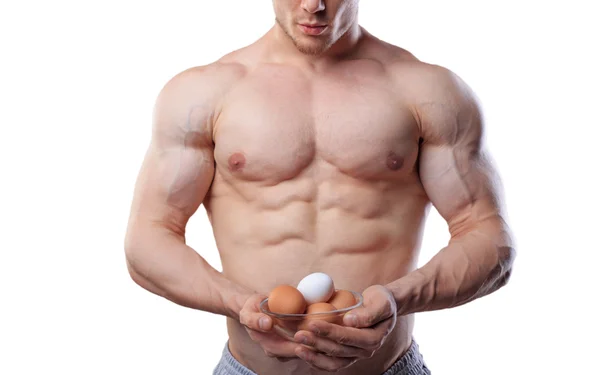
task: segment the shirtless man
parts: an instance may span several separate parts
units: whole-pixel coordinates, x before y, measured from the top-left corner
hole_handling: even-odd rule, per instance
[[[430,374],[412,337],[414,313],[458,306],[494,292],[507,283],[515,255],[509,229],[503,217],[503,202],[497,178],[482,145],[483,118],[473,93],[459,77],[442,67],[421,62],[409,52],[373,37],[357,23],[358,0],[273,0],[276,18],[273,28],[253,44],[229,54],[211,64],[186,70],[172,78],[159,93],[154,113],[153,136],[138,177],[125,243],[126,260],[132,279],[142,287],[180,305],[226,316],[229,339],[215,374],[323,374],[339,370],[338,374]],[[363,293],[365,305],[345,315],[343,326],[319,321],[308,331],[298,331],[295,342],[284,340],[273,331],[273,322],[259,312],[258,303],[278,284],[295,284],[312,272],[327,272],[339,287]],[[217,271],[184,242],[187,221],[204,203],[220,254],[223,272]],[[420,269],[417,265],[424,224],[432,204],[449,224],[450,243]]]

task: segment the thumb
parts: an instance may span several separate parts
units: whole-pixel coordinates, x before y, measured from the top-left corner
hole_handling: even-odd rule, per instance
[[[380,322],[394,315],[394,306],[390,303],[386,301],[386,302],[364,305],[346,313],[343,319],[344,325],[357,328],[362,328],[371,327]]]
[[[345,326],[360,328],[367,327],[372,324],[368,324],[372,321],[372,314],[368,308],[364,307],[359,307],[359,308],[352,310],[344,315],[343,322]]]
[[[240,312],[240,323],[244,325],[253,330],[265,332],[269,331],[272,327],[272,319],[267,315],[261,312],[259,306],[261,302],[265,297],[261,295],[254,295],[248,299]]]

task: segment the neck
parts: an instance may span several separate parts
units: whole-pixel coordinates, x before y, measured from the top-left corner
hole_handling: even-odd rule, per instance
[[[344,34],[329,48],[320,54],[312,55],[300,52],[290,37],[285,32],[281,26],[276,22],[272,29],[267,33],[267,43],[270,54],[278,61],[296,61],[311,64],[324,64],[350,56],[356,51],[365,32],[358,24],[357,22],[353,22]]]

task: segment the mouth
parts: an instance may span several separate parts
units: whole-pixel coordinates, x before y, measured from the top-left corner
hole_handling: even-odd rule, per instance
[[[326,30],[328,26],[327,25],[311,24],[299,24],[298,26],[304,34],[309,35],[315,36],[320,35]]]

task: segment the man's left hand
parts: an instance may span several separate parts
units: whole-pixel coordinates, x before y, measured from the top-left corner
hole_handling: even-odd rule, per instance
[[[396,303],[390,291],[382,285],[376,285],[368,288],[363,292],[363,305],[347,313],[344,317],[344,325],[333,324],[322,320],[314,320],[309,325],[310,331],[298,331],[295,336],[295,341],[313,347],[317,351],[312,351],[305,348],[296,348],[296,354],[312,366],[323,370],[334,371],[348,367],[360,359],[369,358],[381,347],[396,324]]]

